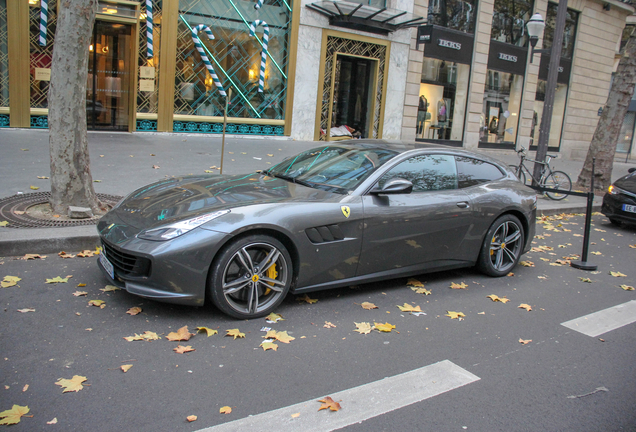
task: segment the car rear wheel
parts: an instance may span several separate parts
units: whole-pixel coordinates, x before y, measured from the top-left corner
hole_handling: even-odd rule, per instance
[[[498,277],[506,275],[515,267],[519,260],[523,249],[525,237],[523,227],[518,218],[512,215],[503,215],[494,222],[488,231],[483,242],[477,264],[479,270],[488,275]]]
[[[273,237],[262,235],[252,235],[235,240],[223,249],[213,263],[213,267],[210,277],[208,289],[211,299],[215,306],[228,315],[236,318],[247,319],[261,317],[269,314],[283,301],[289,290],[292,278],[292,263],[290,255],[284,245]]]

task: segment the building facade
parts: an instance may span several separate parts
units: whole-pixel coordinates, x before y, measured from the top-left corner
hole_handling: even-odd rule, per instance
[[[558,4],[544,0],[358,0],[353,2],[301,0],[100,0],[89,55],[87,90],[87,123],[90,130],[178,132],[220,134],[227,111],[227,133],[239,135],[280,136],[294,139],[327,141],[364,137],[440,143],[468,148],[513,149],[523,146],[532,150],[538,138],[550,55],[530,54],[525,24],[534,13],[541,13],[547,24],[537,48],[551,48]],[[633,19],[634,7],[619,0],[569,0],[549,144],[549,148],[571,158],[584,158],[609,90],[627,20]],[[49,79],[59,4],[58,0],[0,0],[0,127],[47,128]],[[636,154],[633,144],[636,106],[630,108],[617,151]]]

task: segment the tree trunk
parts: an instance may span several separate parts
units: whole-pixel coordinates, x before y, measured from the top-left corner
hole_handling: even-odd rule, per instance
[[[51,182],[51,196],[50,203],[54,212],[60,214],[66,214],[69,206],[89,207],[96,213],[104,206],[99,202],[93,187],[88,146],[86,112],[86,90],[89,49],[97,7],[97,0],[61,0],[53,54],[49,98],[49,131]]]
[[[596,190],[605,191],[610,186],[615,153],[620,131],[630,102],[633,95],[636,81],[636,33],[632,33],[625,47],[612,83],[608,97],[588,151],[585,162],[577,181],[577,185],[585,190],[589,190],[591,182],[592,166],[592,160],[596,157],[594,185]]]

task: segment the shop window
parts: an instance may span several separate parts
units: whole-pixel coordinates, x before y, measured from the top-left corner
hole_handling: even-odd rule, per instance
[[[488,80],[484,95],[483,109],[480,120],[480,142],[487,143],[507,144],[514,145],[516,139],[523,86],[524,76],[510,73],[488,70],[487,74]]]
[[[493,40],[518,46],[527,46],[528,39],[525,26],[532,15],[533,7],[533,1],[517,0],[495,0],[491,36]]]
[[[444,140],[461,141],[463,137],[463,130],[468,91],[468,85],[470,73],[470,65],[424,57],[421,78],[419,108],[418,106],[417,138],[431,140]]]
[[[9,85],[8,62],[8,41],[7,18],[7,13],[6,0],[0,0],[0,107],[9,107]]]
[[[572,59],[573,55],[576,30],[578,23],[578,12],[577,12],[568,8],[566,16],[565,28],[564,30],[561,57]],[[549,3],[548,6],[544,32],[543,47],[545,49],[549,49],[552,47],[558,6],[554,3]]]
[[[227,116],[259,119],[283,119],[287,89],[288,35],[291,22],[291,10],[285,2],[266,3],[256,11],[253,2],[226,0],[203,2],[192,0],[180,0],[175,83],[174,114],[209,116],[223,116],[225,101],[195,46],[192,40],[192,28],[200,24],[207,26],[212,30],[214,39],[208,39],[203,30],[199,32],[201,42],[213,68],[225,91],[233,88]],[[264,26],[255,27],[257,38],[250,35],[250,25],[256,18],[266,22],[270,31],[264,72],[263,89],[259,92],[259,82],[261,67],[262,42],[264,35]]]
[[[477,14],[477,0],[430,0],[428,8],[428,13],[427,17],[428,23],[472,34],[475,32],[475,22]]]
[[[561,83],[557,83],[555,94],[549,140],[548,145],[549,149],[558,150],[560,145],[561,133],[563,127],[568,85]],[[539,79],[534,104],[534,111],[531,126],[531,145],[537,147],[539,136],[539,127],[541,123],[547,81]]]

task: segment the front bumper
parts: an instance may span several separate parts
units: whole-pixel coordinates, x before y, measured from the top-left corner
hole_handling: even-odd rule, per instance
[[[230,236],[223,233],[197,228],[177,238],[163,242],[149,241],[134,237],[117,244],[109,240],[106,235],[100,235],[103,247],[102,252],[114,267],[114,279],[110,276],[98,259],[98,265],[110,282],[132,294],[147,298],[170,303],[199,306],[204,305],[209,268],[217,252]],[[139,266],[139,262],[146,263]]]
[[[632,223],[636,223],[636,213],[627,212],[622,209],[623,205],[624,204],[636,206],[636,198],[620,193],[615,195],[606,193],[603,199],[601,213],[609,218],[624,222]]]

